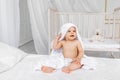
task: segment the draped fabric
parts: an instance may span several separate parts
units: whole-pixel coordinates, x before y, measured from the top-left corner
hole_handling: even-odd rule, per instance
[[[44,52],[46,54],[48,51],[48,40],[47,33],[48,35],[47,25],[48,27],[47,22],[47,16],[48,4],[47,0],[28,0],[28,5],[30,16],[31,25],[33,38],[35,46],[35,48],[38,54],[39,52],[39,55],[42,51],[42,55]]]
[[[0,42],[3,42],[13,46],[18,47],[19,45],[19,0],[0,0]]]
[[[51,5],[51,7],[53,7],[57,9],[59,11],[74,11],[78,12],[76,11],[83,12],[104,12],[104,0],[49,0],[49,2]]]

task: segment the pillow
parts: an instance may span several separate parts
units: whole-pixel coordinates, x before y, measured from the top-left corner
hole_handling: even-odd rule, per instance
[[[0,73],[4,71],[7,71],[10,67],[6,65],[1,62],[0,63]]]
[[[5,71],[9,69],[19,62],[21,61],[19,60],[21,60],[28,54],[19,49],[8,45],[3,43],[0,43],[0,72],[1,72]]]

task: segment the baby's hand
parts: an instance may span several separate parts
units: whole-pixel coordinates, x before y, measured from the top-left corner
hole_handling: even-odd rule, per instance
[[[60,39],[61,35],[61,33],[57,35],[56,38],[56,39]]]

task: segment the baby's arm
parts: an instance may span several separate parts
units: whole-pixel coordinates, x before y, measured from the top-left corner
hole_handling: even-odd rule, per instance
[[[58,49],[62,47],[62,42],[60,41],[59,40],[61,36],[61,34],[58,34],[55,38],[53,44],[53,49],[57,50]]]
[[[73,59],[73,63],[79,64],[81,62],[81,58],[82,58],[84,53],[83,50],[83,49],[80,42],[78,40],[77,42],[78,54],[78,56],[77,57]]]
[[[81,57],[82,59],[84,52],[81,44],[78,40],[78,46],[77,44],[78,48],[78,56],[77,57],[79,61],[81,61]]]

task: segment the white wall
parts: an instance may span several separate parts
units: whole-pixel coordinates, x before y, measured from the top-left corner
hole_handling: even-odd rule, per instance
[[[20,46],[32,40],[32,35],[30,22],[28,9],[27,4],[27,0],[20,0]]]

